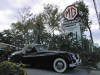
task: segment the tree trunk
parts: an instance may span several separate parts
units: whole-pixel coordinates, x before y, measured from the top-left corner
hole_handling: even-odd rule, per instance
[[[90,36],[92,44],[92,53],[93,51],[93,44],[94,42],[93,41],[92,32],[89,26],[88,27],[90,34]]]

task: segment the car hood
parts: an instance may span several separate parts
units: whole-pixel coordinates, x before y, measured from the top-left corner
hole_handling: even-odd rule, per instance
[[[11,54],[12,56],[17,54],[21,54],[23,52],[21,51],[16,51]]]

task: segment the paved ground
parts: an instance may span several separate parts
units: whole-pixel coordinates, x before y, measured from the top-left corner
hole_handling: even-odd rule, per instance
[[[35,68],[31,68],[33,67],[29,68],[31,67],[23,69],[26,71],[28,75],[100,75],[100,71],[93,70],[89,69],[83,69],[77,68],[73,70],[69,70],[65,73],[61,74],[63,73],[57,73],[52,70],[43,69]]]
[[[99,68],[100,70],[100,62],[98,63],[97,64],[97,68]]]
[[[29,66],[26,68],[23,69],[27,72],[28,75],[100,75],[100,63],[97,64],[98,68],[98,69],[92,67],[84,66],[78,66],[80,67],[73,69],[75,70],[69,70],[65,73],[57,73],[52,70],[53,69],[40,68],[36,68]]]
[[[100,75],[100,71],[92,71],[87,75]]]

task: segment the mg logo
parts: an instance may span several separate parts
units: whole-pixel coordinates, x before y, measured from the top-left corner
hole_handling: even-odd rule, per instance
[[[65,10],[64,13],[64,15],[65,19],[70,20],[76,19],[74,18],[77,16],[78,12],[77,7],[73,5],[68,6]]]

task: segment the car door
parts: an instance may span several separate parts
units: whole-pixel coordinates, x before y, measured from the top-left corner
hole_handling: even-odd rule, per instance
[[[33,52],[35,53],[27,53],[22,56],[22,62],[26,64],[32,64],[37,62],[36,57],[37,59],[37,52]]]
[[[22,59],[23,57],[23,63],[28,64],[46,64],[48,60],[48,55],[44,52],[36,52],[32,53],[28,53],[24,55],[23,55]]]

